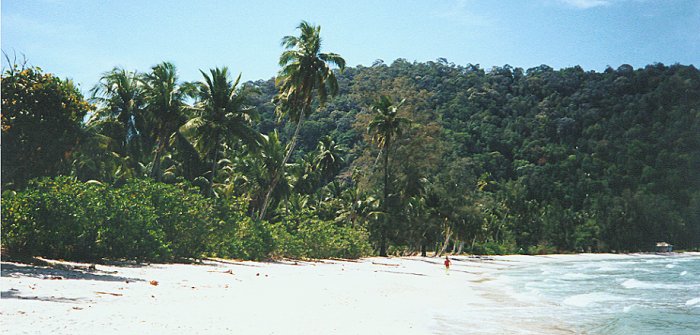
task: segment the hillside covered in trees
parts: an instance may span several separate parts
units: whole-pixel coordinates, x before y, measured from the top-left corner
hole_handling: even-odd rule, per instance
[[[116,68],[107,72],[86,98],[72,84],[34,67],[15,65],[2,74],[2,246],[16,253],[80,259],[108,257],[166,260],[209,255],[240,258],[293,257],[349,257],[420,252],[527,253],[582,251],[649,251],[660,240],[688,249],[700,247],[700,73],[692,66],[653,64],[637,70],[628,65],[597,72],[575,67],[556,70],[544,65],[526,70],[507,66],[484,69],[477,65],[455,65],[444,59],[421,64],[404,60],[349,68],[341,56],[298,46],[314,40],[286,36],[279,78],[241,84],[227,67],[203,71],[201,82],[180,82],[174,64],[162,63],[145,72]],[[298,64],[318,64],[313,76],[303,76]],[[301,23],[301,37],[319,33]],[[320,61],[304,63],[307,50]]]
[[[388,65],[380,61],[370,67],[348,68],[339,78],[341,93],[307,121],[301,131],[301,145],[308,153],[320,137],[329,134],[339,143],[351,149],[342,179],[374,195],[379,195],[378,150],[366,132],[371,113],[367,107],[382,93],[396,100],[405,99],[398,113],[414,121],[396,141],[390,165],[392,173],[392,241],[398,245],[416,246],[423,238],[431,246],[449,231],[456,240],[472,245],[487,241],[508,246],[510,251],[538,246],[560,250],[649,250],[655,241],[668,240],[688,249],[700,243],[700,129],[700,72],[693,66],[653,64],[636,70],[627,64],[598,73],[577,67],[555,70],[545,65],[525,70],[508,66],[483,69],[476,65],[459,66],[441,59],[436,62],[414,63],[399,59]],[[255,83],[263,93],[257,105],[265,117],[259,127],[264,130],[275,126],[274,118],[266,104],[274,87],[272,81]]]

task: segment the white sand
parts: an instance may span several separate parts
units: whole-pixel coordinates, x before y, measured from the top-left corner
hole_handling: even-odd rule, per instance
[[[498,282],[499,272],[505,268],[536,263],[576,259],[632,257],[621,255],[559,255],[555,256],[502,256],[484,260],[462,256],[453,258],[453,266],[447,275],[440,258],[368,258],[357,261],[285,262],[269,263],[212,261],[199,265],[96,266],[94,271],[71,269],[63,270],[2,262],[0,325],[2,334],[364,334],[570,334],[552,312],[552,307],[529,299],[522,299]],[[80,267],[87,264],[63,263]],[[151,285],[150,280],[158,281],[158,286]]]

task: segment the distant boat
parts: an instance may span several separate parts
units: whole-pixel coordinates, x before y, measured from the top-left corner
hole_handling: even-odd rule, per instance
[[[673,245],[670,244],[666,242],[657,242],[656,245],[656,252],[659,253],[669,253],[673,251]]]

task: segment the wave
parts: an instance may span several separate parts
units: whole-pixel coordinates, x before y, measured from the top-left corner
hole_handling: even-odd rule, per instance
[[[634,279],[624,279],[620,279],[622,287],[629,289],[686,289],[696,287],[699,285],[677,284],[672,284],[652,282],[642,281]]]
[[[561,302],[564,304],[577,307],[586,307],[592,304],[604,302],[617,300],[621,300],[622,297],[603,292],[592,292],[594,293],[577,294],[566,298]]]
[[[567,273],[563,274],[560,278],[564,280],[582,280],[596,278],[600,276],[587,274],[575,272],[573,273]]]
[[[691,306],[698,305],[700,308],[700,297],[692,299],[691,299],[685,302],[686,307],[687,306]]]
[[[657,283],[653,283],[645,282],[634,279],[626,279],[628,280],[624,280],[621,284],[622,286],[628,289],[640,289],[659,288]]]

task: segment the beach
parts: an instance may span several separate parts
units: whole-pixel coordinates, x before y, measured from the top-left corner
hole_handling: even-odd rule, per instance
[[[38,266],[2,262],[0,323],[4,334],[341,334],[446,334],[463,333],[486,334],[576,334],[557,317],[556,307],[550,302],[525,297],[500,281],[501,274],[509,269],[576,260],[612,260],[637,257],[633,255],[587,254],[582,255],[451,257],[452,265],[447,272],[440,257],[376,257],[357,260],[340,260],[255,262],[219,260],[207,260],[197,264],[140,264],[98,265],[52,261],[52,266]]]

